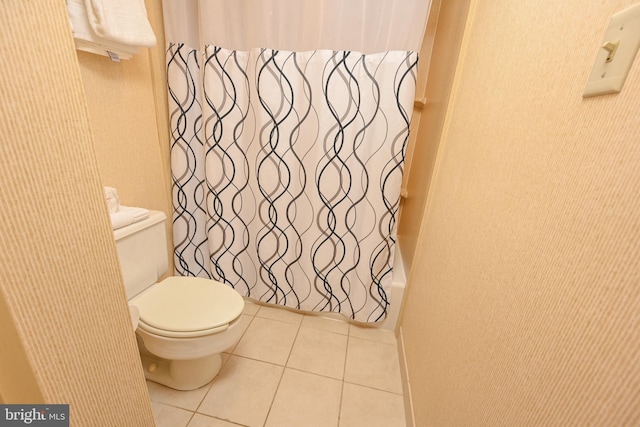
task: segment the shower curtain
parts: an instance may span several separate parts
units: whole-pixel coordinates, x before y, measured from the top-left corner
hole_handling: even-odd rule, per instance
[[[366,0],[313,2],[294,0],[196,1],[164,0],[164,9],[171,144],[175,273],[210,278],[226,283],[248,298],[298,309],[339,313],[360,322],[383,321],[391,302],[389,298],[404,157],[414,97],[418,50],[429,6],[418,1],[397,2],[382,0],[372,7]]]

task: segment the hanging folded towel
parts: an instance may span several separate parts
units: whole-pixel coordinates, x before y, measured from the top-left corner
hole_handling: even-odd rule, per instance
[[[89,42],[81,39],[76,39],[74,41],[77,50],[79,50],[109,57],[115,62],[120,62],[118,60],[131,59],[133,55],[139,53],[139,51],[131,52],[127,52],[120,48],[105,44],[101,44],[93,42]]]
[[[143,208],[123,206],[120,206],[118,212],[110,214],[112,225],[112,227],[114,230],[137,222],[146,219],[149,215],[149,211]]]
[[[156,43],[156,38],[147,17],[144,0],[85,0],[86,8],[89,22],[94,32],[100,37],[118,43],[131,46],[153,47]]]
[[[93,30],[90,25],[84,0],[67,0],[67,7],[76,49],[110,57],[116,61],[120,59],[129,59],[135,54],[140,53],[137,47],[120,44],[98,36]]]

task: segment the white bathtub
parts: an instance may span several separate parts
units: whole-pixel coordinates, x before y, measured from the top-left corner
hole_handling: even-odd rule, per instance
[[[399,245],[396,243],[394,255],[394,263],[392,277],[392,281],[389,298],[390,304],[387,317],[384,321],[379,323],[379,327],[390,330],[395,331],[398,322],[406,285],[406,276],[403,259]]]

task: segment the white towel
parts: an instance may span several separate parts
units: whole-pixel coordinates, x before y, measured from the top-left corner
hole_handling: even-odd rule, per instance
[[[85,0],[88,18],[94,32],[101,37],[119,43],[131,46],[153,47],[156,43],[156,38],[147,17],[144,0]]]
[[[93,30],[90,25],[84,0],[67,0],[67,7],[75,43],[76,49],[110,57],[114,60],[123,59],[130,59],[133,54],[140,53],[138,48],[117,43],[98,36]]]
[[[120,200],[116,189],[112,187],[104,187],[104,191],[107,204],[110,214],[118,212],[120,207]]]
[[[131,59],[134,53],[129,53],[115,47],[111,45],[107,45],[89,42],[79,39],[74,39],[75,45],[77,50],[83,51],[109,57],[115,62],[119,62],[120,60]],[[136,54],[139,52],[135,52]]]
[[[120,208],[118,212],[110,214],[112,225],[113,230],[141,221],[149,217],[149,212],[147,209],[135,207],[120,206]]]

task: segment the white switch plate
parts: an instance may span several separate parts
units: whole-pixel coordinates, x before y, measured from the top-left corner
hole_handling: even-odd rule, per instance
[[[600,48],[592,71],[582,96],[589,97],[620,92],[640,46],[640,3],[613,15],[601,46],[620,41],[611,61],[607,63],[608,52],[605,48]]]

